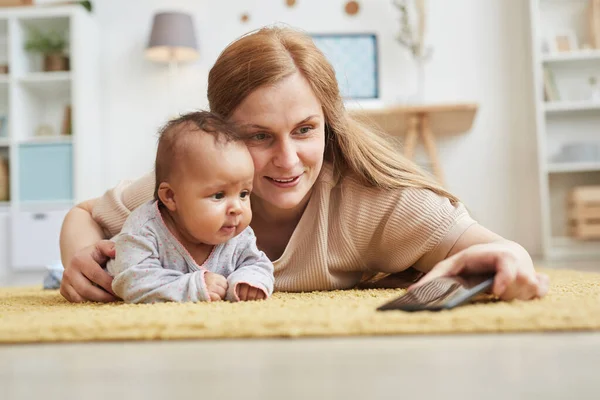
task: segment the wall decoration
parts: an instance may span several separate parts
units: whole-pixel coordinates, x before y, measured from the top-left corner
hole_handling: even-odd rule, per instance
[[[342,96],[347,99],[375,99],[379,98],[378,52],[377,35],[369,33],[349,33],[347,34],[315,34],[311,35],[316,45],[322,51],[334,68]]]
[[[346,14],[353,16],[359,13],[360,7],[358,1],[347,1],[345,5],[345,10]]]
[[[425,45],[426,25],[427,16],[425,0],[393,0],[393,4],[398,10],[400,14],[400,31],[396,38],[400,45],[408,50],[411,55],[417,70],[417,89],[414,97],[414,101],[419,103],[423,101],[425,96],[424,91],[425,79],[424,70],[425,62],[431,58],[432,52],[432,48]]]
[[[286,4],[288,7],[292,7],[296,5],[296,0],[286,0]]]
[[[247,23],[249,21],[250,17],[248,13],[243,13],[240,18],[241,22],[243,23]]]

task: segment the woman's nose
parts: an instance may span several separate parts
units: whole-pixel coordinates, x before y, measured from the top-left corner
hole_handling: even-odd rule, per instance
[[[289,140],[282,140],[279,144],[279,146],[275,149],[276,153],[273,158],[273,164],[279,168],[288,170],[293,168],[298,163],[299,159],[297,152],[297,149],[293,141],[288,139]]]

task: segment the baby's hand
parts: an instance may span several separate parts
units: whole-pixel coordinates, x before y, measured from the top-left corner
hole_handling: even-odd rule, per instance
[[[266,298],[266,294],[262,290],[245,283],[239,283],[236,287],[236,294],[240,301],[260,300],[264,300]]]
[[[222,275],[211,272],[206,272],[204,276],[205,281],[209,296],[211,301],[218,301],[224,299],[225,297],[228,286],[227,279]]]

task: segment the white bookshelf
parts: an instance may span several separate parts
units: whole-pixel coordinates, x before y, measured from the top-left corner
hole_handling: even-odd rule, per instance
[[[98,195],[96,188],[104,186],[103,149],[98,108],[99,96],[99,41],[94,16],[78,5],[73,6],[0,8],[0,64],[9,64],[9,74],[0,74],[0,115],[7,123],[6,136],[0,136],[0,155],[8,157],[10,173],[10,201],[0,201],[0,236],[10,238],[5,254],[0,254],[0,274],[10,269],[17,270],[40,269],[59,258],[58,238],[63,217],[75,203]],[[24,45],[31,28],[64,32],[67,38],[70,63],[69,71],[43,72],[41,56],[24,51]],[[66,106],[71,106],[71,134],[63,134],[62,129]]]
[[[600,258],[600,241],[575,239],[569,235],[567,212],[567,197],[571,188],[581,185],[600,185],[600,100],[592,95],[591,77],[596,78],[596,85],[600,88],[600,44],[593,43],[591,30],[589,26],[590,16],[589,10],[591,0],[530,0],[531,30],[537,146],[538,156],[543,243],[544,256],[548,259]],[[571,34],[576,40],[575,46],[569,51],[559,51],[554,38]],[[554,88],[549,99],[543,88],[549,81]],[[574,146],[578,146],[578,151],[564,150]],[[597,156],[592,154],[597,147]]]

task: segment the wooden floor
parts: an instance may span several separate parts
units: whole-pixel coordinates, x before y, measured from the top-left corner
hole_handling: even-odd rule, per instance
[[[377,399],[524,399],[600,399],[600,333],[554,333],[538,334],[467,335],[375,337],[323,339],[244,340],[106,343],[0,346],[0,400],[22,399],[173,399],[177,398],[212,399]],[[570,268],[600,272],[600,262],[578,262],[546,265],[555,268]],[[39,283],[39,277],[22,275],[5,278],[0,285]]]

